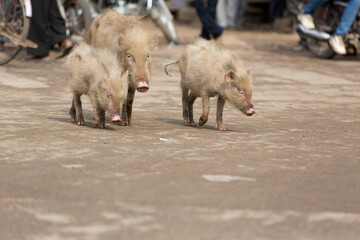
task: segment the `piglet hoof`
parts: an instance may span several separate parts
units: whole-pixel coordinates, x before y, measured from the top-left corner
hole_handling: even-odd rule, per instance
[[[125,120],[121,121],[121,126],[130,126],[130,122]]]
[[[207,119],[204,119],[202,115],[199,120],[199,125],[202,126],[207,122]]]
[[[196,127],[197,127],[196,123],[193,121],[189,123],[189,126]]]
[[[217,130],[220,131],[226,131],[226,128],[222,125],[220,125],[216,124],[215,128],[219,129]]]
[[[71,117],[71,121],[73,122],[77,122],[77,118],[75,117]]]
[[[190,126],[190,121],[188,120],[184,120],[184,125],[186,126]]]
[[[219,127],[218,130],[219,131],[225,131],[227,130],[223,127]]]
[[[106,128],[105,124],[99,124],[98,128],[101,129],[105,129]]]
[[[78,126],[84,126],[84,121],[79,121],[77,122]]]

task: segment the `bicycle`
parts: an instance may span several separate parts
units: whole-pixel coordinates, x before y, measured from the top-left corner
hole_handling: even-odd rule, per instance
[[[16,57],[23,47],[37,48],[37,44],[34,43],[27,39],[28,34],[30,26],[30,18],[32,14],[31,8],[31,4],[30,0],[0,0],[0,66],[6,64]]]

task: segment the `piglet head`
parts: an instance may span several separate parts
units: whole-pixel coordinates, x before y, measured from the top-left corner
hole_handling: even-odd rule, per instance
[[[133,84],[138,92],[147,92],[149,89],[149,84],[151,69],[150,55],[143,56],[143,54],[139,53],[136,55],[133,53],[129,53],[127,56],[128,67],[130,75],[131,81],[132,79]]]
[[[240,109],[241,112],[248,116],[252,116],[255,112],[254,107],[252,101],[252,92],[251,75],[250,71],[246,71],[246,73],[243,71],[238,71],[239,73],[234,72],[236,71],[230,71],[225,74],[225,84],[226,86],[225,91],[225,95],[227,99]]]
[[[124,104],[126,97],[128,89],[128,85],[127,81],[128,75],[128,71],[126,71],[122,76],[120,72],[119,70],[119,72],[110,74],[110,77],[106,76],[105,75],[104,81],[106,88],[107,106],[109,111],[112,118],[112,122],[120,122],[121,120],[120,114],[122,110],[122,105]],[[112,80],[109,79],[111,78]]]
[[[147,92],[149,89],[149,83],[151,75],[151,62],[150,51],[157,46],[157,39],[146,32],[141,28],[135,27],[126,31],[119,39],[119,45],[124,53],[125,61],[124,61],[126,68],[129,72],[130,78],[133,84],[138,92]]]

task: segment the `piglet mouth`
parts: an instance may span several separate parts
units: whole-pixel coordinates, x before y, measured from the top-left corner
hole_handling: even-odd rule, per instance
[[[253,108],[248,108],[250,109],[246,109],[246,115],[248,116],[252,116],[255,112]]]
[[[136,88],[138,92],[147,92],[149,89],[149,85],[144,81],[142,81],[137,84],[137,88]]]

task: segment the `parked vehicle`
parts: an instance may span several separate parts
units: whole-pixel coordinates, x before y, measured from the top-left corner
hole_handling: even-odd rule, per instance
[[[6,64],[16,57],[23,47],[37,47],[37,45],[31,41],[27,40],[27,37],[30,25],[30,18],[32,14],[30,0],[1,0],[0,3],[0,65],[4,65]]]
[[[65,20],[67,29],[67,34],[74,43],[80,40],[83,40],[87,30],[89,28],[93,18],[96,17],[97,14],[93,6],[89,0],[57,0],[58,4],[61,14]]]
[[[346,7],[347,2],[341,1],[336,1],[328,0],[318,8],[313,15],[315,26],[316,29],[312,30],[306,29],[300,24],[297,25],[297,30],[301,35],[306,37],[307,45],[310,51],[317,57],[327,59],[334,57],[336,54],[329,43],[330,36],[335,33],[336,29],[340,22],[341,17]],[[360,45],[360,11],[359,11],[348,33],[344,38],[344,42],[347,50],[347,54],[357,54],[357,50]]]
[[[103,8],[111,8],[116,11],[120,13],[125,15],[129,15],[150,16],[157,26],[161,29],[168,41],[176,44],[179,43],[179,38],[177,32],[173,23],[173,17],[166,4],[164,0],[91,0],[99,13]]]

